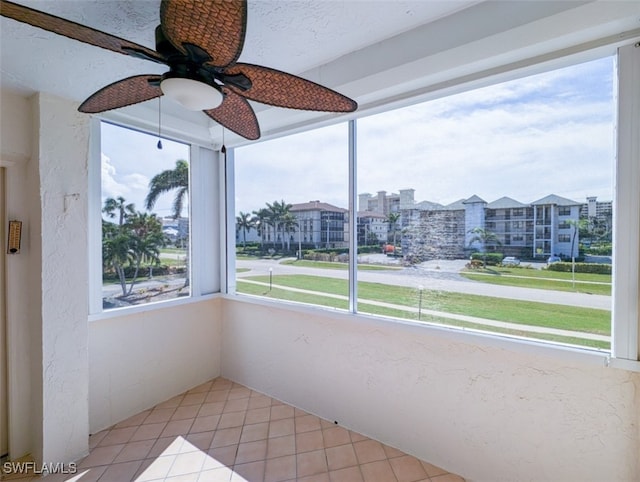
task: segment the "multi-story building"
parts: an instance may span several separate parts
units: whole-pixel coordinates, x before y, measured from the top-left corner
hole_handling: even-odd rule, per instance
[[[319,248],[340,248],[348,246],[348,210],[316,200],[305,203],[293,204],[290,211],[295,217],[296,222],[289,234],[289,242]]]
[[[373,245],[383,243],[388,240],[389,228],[388,218],[384,215],[376,212],[364,211],[359,211],[357,218],[357,228],[358,244],[359,246],[368,245]]]

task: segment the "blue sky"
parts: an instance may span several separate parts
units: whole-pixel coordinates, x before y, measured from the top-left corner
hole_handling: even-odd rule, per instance
[[[508,196],[523,202],[531,202],[552,193],[579,201],[594,194],[600,200],[611,200],[614,147],[612,87],[613,77],[613,58],[606,58],[367,117],[358,120],[358,193],[396,192],[400,189],[414,188],[416,201],[428,200],[445,204],[476,194],[490,202],[502,196]],[[236,211],[252,211],[277,198],[293,204],[316,199],[347,207],[347,126],[342,124],[276,140],[253,144],[236,150]]]
[[[413,187],[416,201],[428,200],[445,204],[476,194],[490,202],[505,195],[527,204],[551,193],[581,201],[594,194],[600,200],[611,200],[614,151],[613,59],[610,57],[362,118],[358,122],[358,192],[396,191]],[[236,150],[236,211],[252,212],[277,199],[295,203],[317,200],[347,207],[347,123],[336,125],[270,141],[258,142]],[[162,170],[174,168],[176,159],[188,159],[188,146],[163,139],[163,150],[156,149],[157,137],[103,123],[102,140],[103,170],[103,197],[122,195],[141,211],[151,177]],[[171,195],[159,199],[155,212],[162,216],[170,214]]]

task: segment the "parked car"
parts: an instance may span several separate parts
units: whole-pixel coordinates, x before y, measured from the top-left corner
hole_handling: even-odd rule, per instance
[[[520,265],[521,260],[516,257],[510,256],[506,256],[508,257],[503,258],[502,263],[503,266],[516,266]]]
[[[549,257],[547,261],[547,264],[551,264],[556,262],[560,262],[561,260],[561,258],[559,256],[553,255]]]

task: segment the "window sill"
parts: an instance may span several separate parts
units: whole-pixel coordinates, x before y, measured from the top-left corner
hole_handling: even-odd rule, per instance
[[[214,293],[195,297],[186,297],[146,304],[137,305],[128,307],[116,308],[106,311],[88,315],[89,322],[122,317],[152,311],[167,309],[183,305],[202,302],[222,297],[220,293]]]

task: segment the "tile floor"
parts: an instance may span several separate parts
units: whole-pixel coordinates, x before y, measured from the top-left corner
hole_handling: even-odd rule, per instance
[[[90,437],[90,454],[78,463],[78,472],[74,475],[53,474],[43,479],[47,482],[130,482],[219,482],[293,481],[334,482],[368,481],[393,482],[464,482],[462,478],[373,440],[222,378],[217,378],[147,410]],[[36,481],[37,476],[7,476],[5,480]]]

